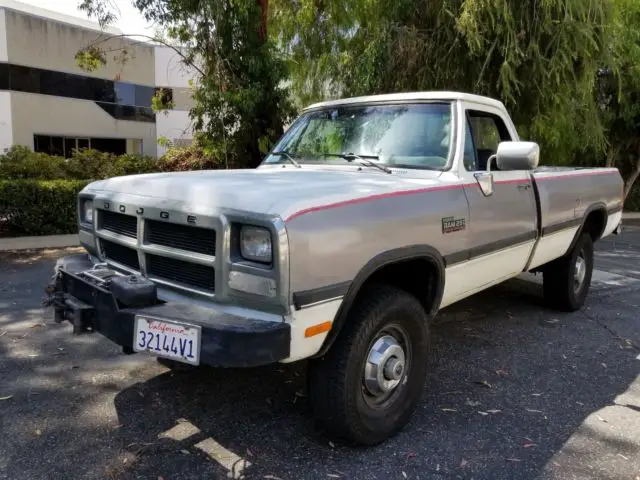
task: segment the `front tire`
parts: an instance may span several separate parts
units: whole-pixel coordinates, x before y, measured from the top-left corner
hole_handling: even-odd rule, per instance
[[[428,318],[421,304],[414,296],[390,286],[375,286],[367,291],[348,314],[347,323],[331,348],[324,357],[310,361],[308,375],[310,403],[315,417],[330,436],[365,445],[378,444],[401,430],[408,422],[421,396],[426,375],[429,346]]]
[[[569,254],[550,263],[543,271],[543,288],[545,301],[551,307],[563,311],[572,312],[578,310],[584,305],[590,286],[594,264],[593,253],[593,242],[591,236],[587,233],[583,233]]]

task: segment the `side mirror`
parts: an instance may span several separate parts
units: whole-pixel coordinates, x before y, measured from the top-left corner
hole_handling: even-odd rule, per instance
[[[540,150],[538,144],[534,142],[512,141],[505,141],[499,143],[496,155],[489,159],[486,170],[490,171],[491,165],[491,160],[495,157],[498,168],[503,171],[518,170],[531,170],[537,168],[539,161],[539,154]]]

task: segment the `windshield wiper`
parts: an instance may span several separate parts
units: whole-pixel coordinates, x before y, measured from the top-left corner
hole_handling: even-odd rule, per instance
[[[298,168],[301,168],[301,165],[296,161],[292,155],[285,151],[276,151],[278,152],[274,152],[270,153],[273,155],[286,157],[285,158],[288,160],[295,166]]]
[[[324,156],[332,156],[342,158],[349,162],[353,162],[355,160],[359,160],[362,164],[373,167],[377,168],[387,173],[391,174],[392,170],[385,166],[381,164],[375,162],[369,159],[379,159],[379,156],[371,155],[357,155],[353,153],[342,153],[338,154],[330,153],[325,153]]]

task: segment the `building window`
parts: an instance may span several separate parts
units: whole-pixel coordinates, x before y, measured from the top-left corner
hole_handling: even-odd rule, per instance
[[[152,109],[152,100],[156,91],[155,87],[134,84],[54,71],[5,63],[0,63],[0,90],[7,90],[94,101],[115,118],[147,122],[155,122],[155,114]],[[173,94],[172,89],[164,88],[164,93],[172,98]],[[105,105],[112,105],[105,109]]]
[[[74,149],[91,148],[100,151],[119,155],[127,153],[127,140],[115,138],[101,138],[97,137],[89,138],[82,138],[42,135],[36,134],[34,137],[34,151],[67,158],[71,157]],[[142,149],[142,141],[136,138],[133,142],[133,153],[141,153]]]

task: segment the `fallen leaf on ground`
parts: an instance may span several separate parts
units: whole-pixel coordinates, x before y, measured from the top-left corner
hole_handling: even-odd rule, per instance
[[[41,436],[42,434],[41,430],[40,429],[36,429],[35,433],[37,436]]]
[[[606,420],[602,417],[599,415],[597,415],[597,418],[601,421],[605,423],[608,423],[607,420]]]
[[[32,325],[28,328],[37,328],[42,327],[47,325],[43,323],[37,323]]]
[[[604,362],[600,364],[605,368],[607,368],[606,362],[605,364]]]
[[[482,411],[478,411],[479,414],[485,416],[490,415],[486,412]]]
[[[3,336],[8,332],[6,331],[2,331],[4,332],[0,333],[0,337]]]
[[[520,462],[521,460],[517,458],[513,457],[515,458],[507,458],[506,461],[516,462]]]
[[[448,408],[441,408],[442,411],[447,412],[457,412],[457,410],[456,409]]]
[[[584,403],[579,401],[574,402],[579,405],[584,406]]]
[[[188,450],[184,449],[180,450],[181,453],[185,455],[189,455],[191,453]]]
[[[559,463],[555,462],[553,462],[553,466],[556,467],[560,467],[561,465]]]
[[[328,477],[333,478],[340,478],[340,476],[336,474],[327,474]]]
[[[562,358],[566,360],[567,358],[567,356],[563,354],[562,357]]]
[[[249,456],[253,456],[253,455],[252,451],[248,448],[246,450],[246,454]]]
[[[9,399],[13,397],[13,395],[10,395],[6,396],[0,397],[0,401],[8,400]]]
[[[467,399],[465,403],[466,405],[474,407],[480,405],[481,403],[482,402],[476,401],[472,401],[469,399]]]
[[[501,410],[497,409],[489,409],[491,410],[487,410],[487,412],[494,414],[501,412]]]
[[[465,467],[467,464],[468,463],[466,459],[462,458],[460,463],[459,466],[461,468]]]
[[[530,442],[530,443],[528,442],[523,445],[524,448],[529,448],[535,446],[537,446],[537,444]]]
[[[535,396],[537,397],[542,395],[542,393],[533,393],[530,395]]]
[[[625,455],[618,453],[617,456],[619,456],[625,460],[628,460],[628,456],[627,458]]]
[[[506,371],[499,369],[495,371],[496,374],[500,376],[508,376],[508,373]]]
[[[526,408],[526,411],[533,413],[544,413],[541,410],[533,409]]]
[[[335,444],[333,442],[329,441],[328,443],[331,448],[335,448]]]
[[[409,452],[407,456],[409,458],[413,458],[417,456],[416,453],[410,452]]]
[[[483,386],[487,388],[492,388],[491,384],[490,384],[485,380],[481,380],[483,381],[475,381],[474,383],[478,384],[479,385]]]
[[[552,319],[550,320],[546,320],[546,323],[553,324],[558,323],[559,321],[559,319]]]
[[[407,476],[406,472],[402,471],[402,474],[405,479],[407,478]]]

